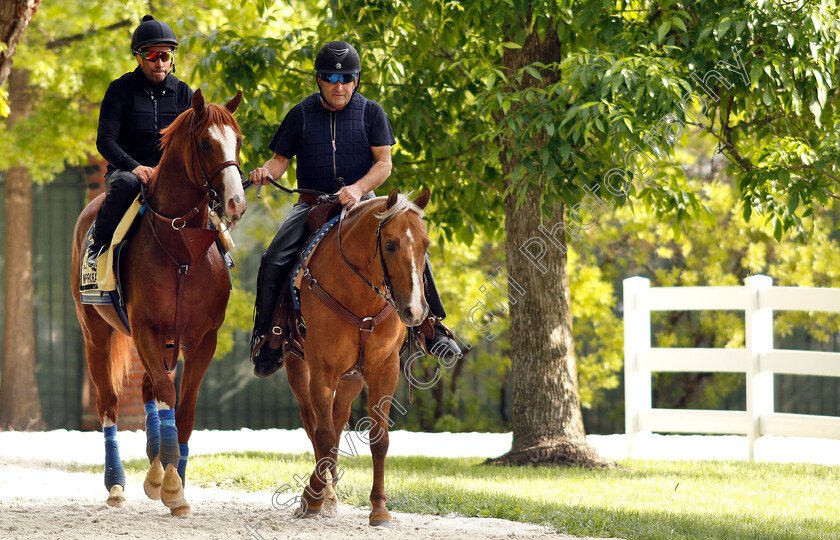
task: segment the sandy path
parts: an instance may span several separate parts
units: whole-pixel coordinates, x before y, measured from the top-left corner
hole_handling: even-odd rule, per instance
[[[250,538],[262,539],[357,538],[574,538],[556,534],[550,528],[496,519],[429,516],[392,512],[393,524],[390,529],[375,529],[367,525],[367,510],[341,505],[333,516],[291,521],[291,510],[279,511],[270,506],[270,492],[244,493],[212,488],[187,487],[187,495],[195,516],[187,519],[172,518],[161,502],[146,499],[140,481],[129,477],[126,489],[128,505],[121,509],[110,508],[104,502],[107,495],[100,474],[71,473],[55,468],[44,462],[5,457],[0,465],[0,538],[33,540],[58,539],[67,540],[164,538],[168,540]]]

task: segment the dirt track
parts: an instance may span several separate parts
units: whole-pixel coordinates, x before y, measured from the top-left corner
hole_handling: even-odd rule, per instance
[[[107,495],[101,475],[66,472],[43,462],[4,457],[4,463],[0,463],[0,538],[35,540],[49,539],[78,540],[95,538],[134,539],[214,539],[247,538],[265,539],[304,538],[410,538],[573,538],[554,534],[549,528],[494,519],[428,516],[392,512],[394,519],[391,529],[377,529],[367,525],[368,511],[341,505],[333,516],[291,521],[291,509],[282,512],[271,508],[270,493],[242,493],[213,488],[207,489],[188,486],[186,494],[194,513],[192,518],[172,518],[161,502],[147,499],[139,482],[130,478],[126,488],[127,506],[121,509],[109,508],[104,502]]]

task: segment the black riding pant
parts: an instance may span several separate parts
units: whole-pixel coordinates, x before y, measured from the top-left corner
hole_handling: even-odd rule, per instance
[[[94,242],[98,247],[109,244],[121,219],[141,190],[141,182],[139,177],[128,171],[118,169],[111,172],[105,178],[105,188],[106,196],[96,216],[94,231]]]
[[[297,261],[296,257],[310,233],[306,223],[311,205],[298,201],[280,228],[262,257],[257,282],[257,296],[255,306],[254,336],[266,335],[280,294],[291,271]],[[426,285],[426,298],[431,312],[438,318],[445,318],[446,314],[436,287],[428,254],[425,259],[424,278]]]

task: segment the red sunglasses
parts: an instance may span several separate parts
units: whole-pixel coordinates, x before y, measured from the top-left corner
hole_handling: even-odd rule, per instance
[[[140,51],[138,55],[145,60],[151,62],[156,62],[158,59],[165,63],[169,62],[174,57],[174,53],[170,51]]]

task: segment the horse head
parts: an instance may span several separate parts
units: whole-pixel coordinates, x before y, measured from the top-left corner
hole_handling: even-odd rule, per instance
[[[238,158],[242,140],[240,129],[233,115],[242,100],[241,90],[223,106],[212,104],[206,104],[199,88],[192,96],[192,108],[194,112],[193,125],[193,142],[196,146],[193,156],[196,156],[205,179],[218,199],[214,200],[217,212],[227,223],[231,229],[242,217],[247,207],[247,200],[243,190]]]
[[[382,263],[397,313],[406,326],[418,326],[428,314],[429,307],[425,299],[423,274],[426,254],[430,241],[422,219],[425,214],[424,210],[430,199],[430,190],[426,187],[417,198],[411,201],[394,189],[390,193],[384,210],[374,215],[379,219],[380,238],[379,243]]]
[[[225,222],[230,229],[241,219],[248,205],[242,185],[238,157],[242,141],[241,131],[232,113],[237,109],[242,97],[241,91],[223,106],[206,102],[199,88],[193,95],[190,108],[179,116],[170,126],[162,131],[161,147],[164,151],[159,170],[170,162],[170,154],[186,168],[192,189],[211,196],[211,205]],[[160,182],[156,179],[153,184],[152,189]],[[188,205],[193,201],[185,201]]]

